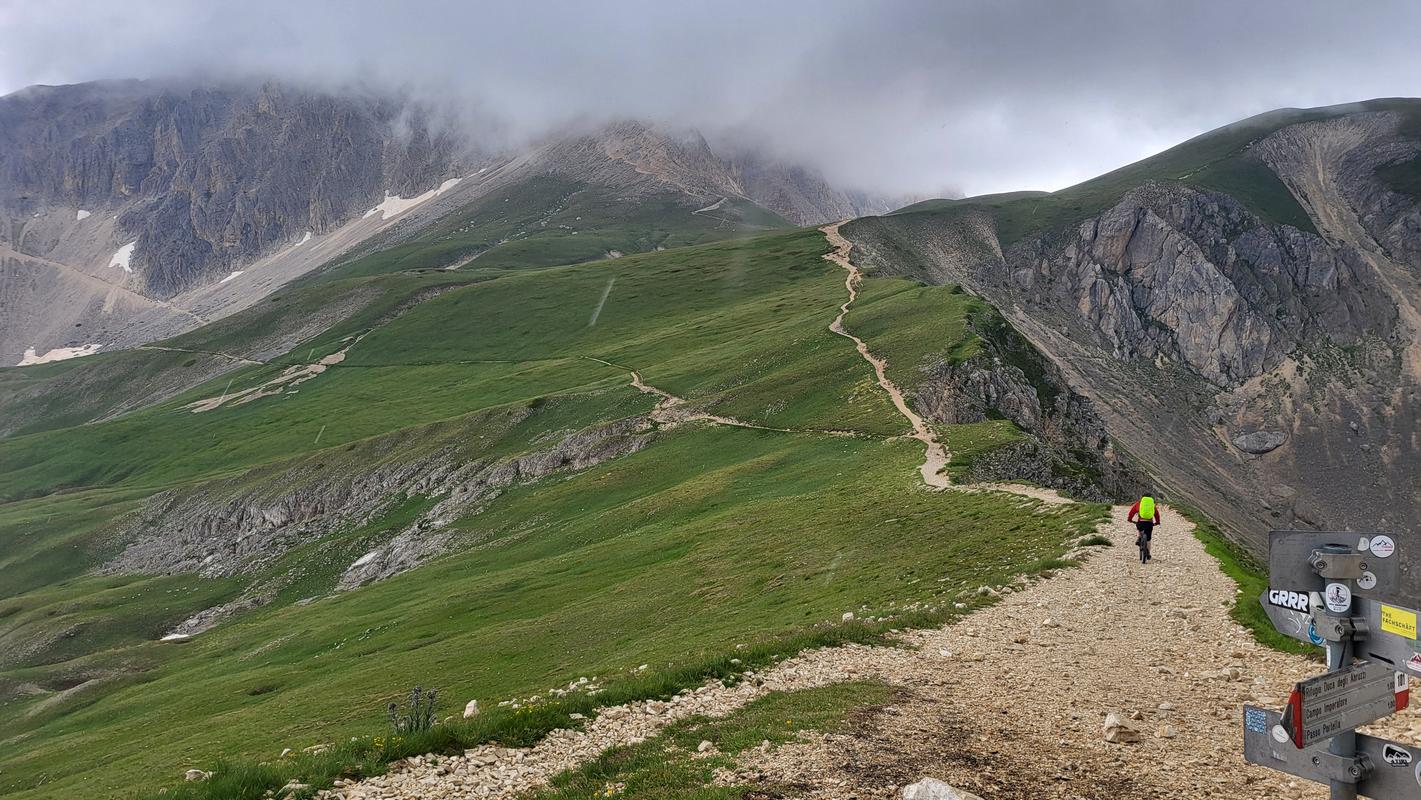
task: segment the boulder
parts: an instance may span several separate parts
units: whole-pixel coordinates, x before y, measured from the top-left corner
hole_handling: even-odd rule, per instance
[[[1235,436],[1232,441],[1236,448],[1246,453],[1258,455],[1266,453],[1278,448],[1287,440],[1287,434],[1281,431],[1257,430]]]
[[[1103,734],[1105,741],[1112,743],[1134,743],[1141,740],[1141,731],[1116,712],[1110,712],[1106,717],[1103,727]]]
[[[901,795],[902,800],[983,800],[980,796],[961,790],[934,778],[925,778],[904,788]]]
[[[467,703],[463,712],[463,718],[468,719],[478,716],[480,711],[476,698],[475,700],[471,700]]]
[[[192,782],[203,781],[209,779],[213,773],[198,769],[190,769],[185,772],[184,777],[185,781]]]

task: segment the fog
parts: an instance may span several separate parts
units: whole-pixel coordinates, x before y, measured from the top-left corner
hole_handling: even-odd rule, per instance
[[[1421,94],[1421,48],[1415,47],[1421,4],[1402,2],[1036,2],[748,2],[682,3],[629,0],[602,3],[326,2],[34,2],[0,1],[0,93],[31,85],[130,77],[271,78],[337,88],[355,85],[412,91],[458,107],[515,138],[532,137],[576,121],[634,117],[701,129],[713,141],[733,138],[815,167],[842,185],[886,192],[931,195],[1059,188],[1160,150],[1205,130],[1269,109]]]

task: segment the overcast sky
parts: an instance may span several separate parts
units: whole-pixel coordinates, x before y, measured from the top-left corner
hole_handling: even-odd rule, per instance
[[[731,130],[815,166],[840,183],[883,191],[929,194],[1060,188],[1239,118],[1281,106],[1311,106],[1386,96],[1421,96],[1421,2],[1098,0],[1094,2],[935,2],[758,0],[488,3],[452,0],[241,0],[122,0],[0,0],[0,94],[26,86],[125,77],[270,75],[303,82],[401,84],[493,114],[522,135],[533,135],[574,118],[634,116],[699,127],[711,136]]]

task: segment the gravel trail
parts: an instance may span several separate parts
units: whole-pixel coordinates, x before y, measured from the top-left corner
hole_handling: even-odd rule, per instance
[[[1134,558],[1134,531],[1120,507],[1103,530],[1117,545],[1094,554],[1081,569],[1063,572],[953,626],[909,635],[907,642],[919,648],[916,657],[890,668],[883,677],[903,689],[894,704],[862,717],[851,731],[752,755],[728,781],[797,787],[795,798],[889,798],[922,777],[934,777],[992,800],[1066,798],[1325,798],[1327,789],[1244,763],[1241,753],[1242,706],[1246,701],[1280,708],[1293,682],[1324,671],[1320,663],[1266,649],[1227,616],[1236,588],[1191,534],[1192,524],[1166,508],[1155,541],[1155,561],[1142,567]],[[1421,741],[1421,716],[1414,708],[1377,727],[1380,734],[1405,741]],[[1107,743],[1102,728],[1109,711],[1130,718],[1142,737],[1134,744]]]
[[[1156,536],[1156,561],[1141,567],[1133,557],[1133,530],[1120,507],[1101,529],[1117,546],[1090,550],[1082,567],[1007,593],[1000,603],[940,629],[908,633],[893,647],[850,646],[808,651],[730,689],[713,683],[666,702],[637,703],[605,710],[579,731],[557,731],[529,750],[482,746],[437,764],[401,763],[390,774],[325,793],[354,800],[433,798],[509,798],[544,785],[557,772],[583,764],[608,747],[641,742],[674,720],[697,714],[723,716],[770,691],[802,689],[850,680],[880,679],[900,688],[894,703],[858,715],[850,731],[749,754],[725,781],[773,788],[774,796],[814,798],[891,798],[920,777],[934,776],[991,800],[1065,798],[1320,798],[1326,791],[1244,763],[1240,753],[1241,705],[1248,701],[1279,707],[1293,681],[1322,670],[1315,662],[1265,649],[1227,616],[1236,589],[1190,532],[1192,525],[1167,508]],[[1139,715],[1140,742],[1108,744],[1101,733],[1105,715],[1109,712]],[[1421,715],[1413,708],[1379,729],[1385,736],[1414,741],[1421,737]]]

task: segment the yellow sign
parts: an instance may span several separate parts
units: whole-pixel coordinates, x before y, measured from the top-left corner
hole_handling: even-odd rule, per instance
[[[1383,631],[1406,637],[1413,640],[1417,639],[1418,633],[1418,616],[1416,612],[1390,606],[1382,604],[1380,608],[1381,612],[1381,627]]]

